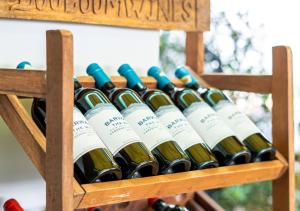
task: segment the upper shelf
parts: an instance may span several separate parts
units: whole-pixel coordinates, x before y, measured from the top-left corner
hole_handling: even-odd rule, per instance
[[[0,0],[0,17],[6,18],[55,21],[64,22],[69,22],[106,25],[138,28],[151,29],[157,29],[193,31],[208,31],[210,24],[210,0],[146,0],[105,0],[107,1],[99,0],[90,1],[82,0],[57,0],[45,1],[33,0],[29,1],[17,0]]]

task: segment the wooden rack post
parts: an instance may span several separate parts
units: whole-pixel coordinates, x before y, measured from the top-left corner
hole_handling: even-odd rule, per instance
[[[73,210],[73,107],[74,97],[72,91],[74,90],[73,85],[73,41],[72,34],[67,31],[47,31],[47,92],[46,96],[47,118],[47,131],[46,178],[47,210]]]

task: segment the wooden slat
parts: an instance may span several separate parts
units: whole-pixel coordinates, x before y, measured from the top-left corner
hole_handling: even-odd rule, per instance
[[[271,93],[272,91],[272,76],[270,75],[245,75],[231,74],[233,75],[225,74],[205,74],[201,76],[210,86],[218,88],[223,90],[227,90],[242,91],[260,93]]]
[[[194,196],[194,200],[202,207],[206,210],[213,211],[225,211],[220,205],[205,192],[203,191],[197,191]]]
[[[186,204],[186,208],[189,210],[194,211],[208,211],[206,210],[199,205],[195,200],[191,200]]]
[[[234,166],[186,172],[160,176],[126,180],[94,184],[88,184],[82,186],[86,193],[82,201],[79,206],[79,208],[83,208],[98,205],[110,204],[152,197],[163,197],[186,192],[191,192],[200,190],[225,187],[235,185],[275,179],[279,178],[285,171],[287,167],[284,160],[278,156],[280,160],[276,160],[267,162],[255,163]]]
[[[0,83],[0,94],[15,94],[19,96],[38,97],[44,97],[46,92],[46,75],[45,71],[23,70],[22,71],[14,69],[0,69],[1,82]]]
[[[273,47],[273,81],[272,92],[273,102],[272,119],[273,129],[272,127],[273,143],[276,148],[280,151],[287,161],[289,166],[288,171],[286,171],[283,177],[273,182],[273,211],[280,211],[284,210],[289,211],[295,210],[295,175],[294,165],[295,161],[294,150],[294,129],[293,96],[292,60],[292,53],[290,48],[283,46]]]
[[[95,0],[91,1],[83,0],[53,0],[49,1],[33,0],[29,1],[17,0],[0,0],[0,17],[7,18],[14,18],[34,20],[41,20],[65,22],[69,22],[107,25],[151,29],[173,29],[189,31],[205,31],[209,30],[210,18],[210,9],[209,0],[153,0],[149,1],[139,0],[135,0],[131,1],[127,0]]]
[[[85,193],[85,192],[82,188],[80,184],[79,184],[75,178],[73,180],[74,196],[73,207],[76,208],[78,207],[82,200]]]
[[[12,132],[22,147],[25,152],[33,163],[43,178],[45,178],[45,170],[46,148],[46,141],[44,136],[36,125],[31,118],[22,104],[16,96],[12,95],[4,95],[0,94],[0,112],[1,116]],[[84,195],[84,191],[75,179],[73,179],[74,193],[74,207],[77,207]]]
[[[95,87],[95,79],[94,81],[93,77],[87,76],[78,76],[78,79],[84,87],[88,87],[92,88]],[[124,77],[120,76],[112,76],[111,79],[114,84],[118,87],[119,87],[123,88],[127,86],[127,81]],[[142,81],[150,88],[152,89],[156,88],[157,84],[156,80],[154,78],[150,77],[141,77]],[[183,87],[183,85],[181,81],[177,79],[173,79],[173,81],[176,85],[178,87]]]
[[[44,135],[43,135],[27,112],[24,107],[15,95],[4,95],[0,94],[0,112],[2,117],[16,138],[23,148],[26,153],[42,176],[45,177],[45,160],[46,144]]]
[[[73,92],[74,88],[73,83],[73,38],[71,32],[58,30],[56,31],[47,31],[47,85],[47,94],[46,98],[47,102],[47,126],[46,130],[47,142],[46,171],[46,185],[47,203],[46,207],[47,211],[69,211],[73,210],[73,124],[73,106],[74,99]]]
[[[204,55],[205,57],[204,47],[203,32],[188,32],[186,35],[186,50],[185,48],[186,56],[186,65],[192,68],[198,76],[202,75],[204,70]]]

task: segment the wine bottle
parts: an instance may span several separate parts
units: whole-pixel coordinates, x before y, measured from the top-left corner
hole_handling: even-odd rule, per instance
[[[13,199],[10,199],[6,201],[3,206],[4,211],[24,211],[24,210],[20,205],[17,200]]]
[[[177,88],[158,67],[151,67],[148,72],[148,75],[153,77],[157,80],[159,89],[163,90],[168,94],[185,116],[193,127],[209,146],[221,165],[230,165],[246,163],[250,161],[251,155],[247,148],[235,137],[233,132],[208,104],[206,104],[195,91],[187,88],[181,89]]]
[[[209,148],[203,140],[192,127],[182,113],[174,104],[171,100],[170,97],[160,90],[156,89],[148,89],[135,72],[128,64],[122,64],[119,69],[118,72],[127,79],[127,86],[137,92],[141,96],[145,103],[149,106],[159,119],[169,131],[179,145],[186,153],[189,157],[192,162],[192,170],[199,169],[217,167],[218,163],[215,157],[212,153]]]
[[[74,106],[73,113],[73,151],[74,171],[74,175],[79,183],[91,183],[108,181],[117,180],[122,178],[122,174],[121,169],[118,165],[113,159],[112,155],[102,141],[95,132],[90,126],[85,118],[79,110]],[[46,103],[44,99],[35,98],[32,105],[31,112],[33,119],[44,134],[46,134]],[[24,62],[20,64],[19,63],[18,68],[23,68],[30,65],[30,63],[24,63]]]
[[[75,104],[85,116],[89,123],[94,129],[98,135],[104,142],[114,156],[114,158],[121,167],[123,174],[126,178],[133,178],[149,176],[155,176],[158,172],[159,167],[155,158],[142,142],[140,138],[130,126],[120,113],[111,103],[107,97],[99,90],[92,88],[83,88],[78,80],[74,80],[75,98]]]
[[[166,203],[164,200],[157,198],[149,198],[148,201],[148,205],[155,211],[188,211],[188,209],[182,206],[170,204]]]
[[[124,88],[117,88],[107,76],[99,65],[94,63],[88,67],[87,72],[89,75],[93,76],[96,82],[96,87],[102,90],[109,98],[122,114],[124,117],[138,134],[146,145],[157,159],[160,166],[160,173],[163,174],[187,171],[190,169],[191,163],[188,157],[175,141],[166,128],[160,123],[158,119],[148,106],[147,107],[137,93],[130,89]]]
[[[114,160],[111,154],[100,138],[96,134],[80,111],[74,106],[73,113],[73,150],[74,172],[75,177],[79,183],[91,183],[109,181],[121,179],[122,175],[121,170],[119,166]],[[44,99],[34,99],[31,112],[34,120],[38,126],[45,135],[46,132],[46,124],[45,119],[46,109],[46,103]]]
[[[263,134],[251,120],[245,114],[241,112],[228,96],[224,94],[221,90],[214,88],[207,88],[203,86],[190,73],[188,69],[184,67],[179,67],[175,72],[176,77],[180,79],[185,85],[187,87],[197,91],[200,95],[217,113],[230,127],[234,132],[238,139],[243,142],[245,146],[249,149],[252,155],[252,161],[256,162],[261,161],[273,160],[275,158],[275,154],[276,150]]]

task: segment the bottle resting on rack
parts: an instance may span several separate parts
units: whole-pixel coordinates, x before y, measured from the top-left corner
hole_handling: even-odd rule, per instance
[[[233,132],[217,114],[212,108],[210,108],[196,92],[188,88],[180,89],[176,87],[158,67],[153,67],[148,70],[148,75],[153,77],[157,80],[159,89],[163,90],[170,96],[177,106],[183,113],[193,127],[209,146],[221,165],[230,165],[248,163],[251,158],[251,154],[243,144],[235,137]]]
[[[74,171],[74,175],[79,183],[91,183],[109,181],[121,179],[122,176],[121,169],[114,160],[111,154],[100,138],[99,138],[95,132],[90,126],[85,118],[79,110],[74,106],[73,113],[73,151]],[[46,103],[44,99],[35,98],[32,105],[31,110],[32,118],[43,133],[46,134]],[[23,62],[18,65],[18,68],[25,68],[26,64],[29,67],[30,63]]]
[[[203,140],[192,127],[179,109],[174,105],[169,96],[160,90],[156,89],[148,89],[146,85],[142,81],[131,67],[127,64],[122,64],[119,69],[118,72],[127,79],[127,86],[137,92],[142,98],[147,105],[151,108],[158,118],[165,126],[173,136],[175,140],[179,145],[186,153],[189,157],[192,162],[192,170],[199,169],[217,167],[218,163],[215,157],[212,153],[209,148]]]
[[[191,163],[188,157],[175,141],[167,129],[159,120],[151,110],[133,90],[125,88],[116,88],[116,87],[104,72],[100,66],[96,64],[90,64],[87,70],[87,74],[93,76],[96,82],[96,87],[102,90],[109,98],[118,109],[133,128],[142,139],[143,142],[158,160],[160,167],[160,174],[174,173],[179,172],[187,171],[190,169]]]
[[[98,135],[113,154],[114,158],[121,167],[122,168],[123,176],[127,178],[133,178],[149,176],[155,176],[158,172],[159,167],[155,158],[142,142],[140,138],[130,126],[117,109],[113,106],[109,100],[100,90],[92,88],[83,88],[78,80],[74,80],[75,98],[75,104],[85,116],[89,123],[94,129]]]
[[[149,198],[148,201],[148,205],[155,211],[188,211],[188,209],[184,207],[178,205],[170,204],[166,203],[164,200],[157,198]]]
[[[186,87],[196,90],[205,101],[207,103],[216,111],[218,115],[222,117],[223,119],[230,127],[234,132],[238,139],[243,142],[250,151],[252,155],[252,161],[256,162],[261,161],[273,160],[275,156],[276,149],[272,145],[257,127],[245,114],[241,112],[228,96],[227,96],[220,90],[213,88],[207,88],[202,86],[200,82],[196,80],[196,78],[191,75],[188,69],[184,67],[179,67],[175,72],[176,77],[180,79],[184,83]]]

